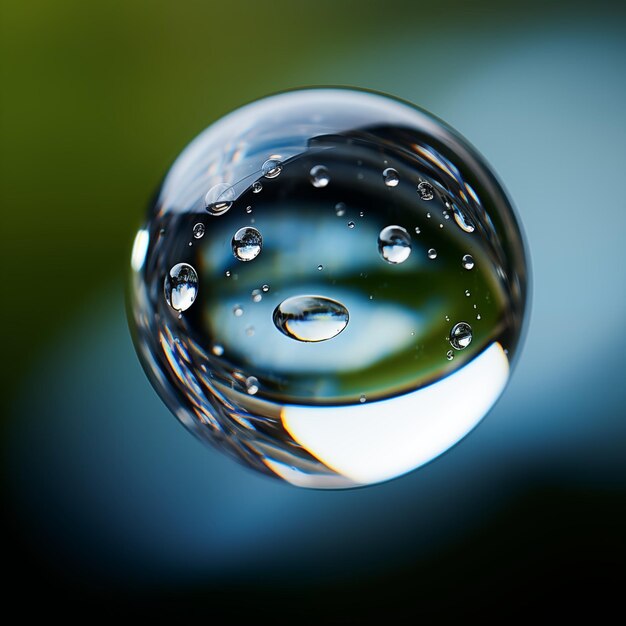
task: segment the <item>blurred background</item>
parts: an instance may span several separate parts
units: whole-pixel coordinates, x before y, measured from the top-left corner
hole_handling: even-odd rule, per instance
[[[626,5],[619,3],[476,2],[243,2],[159,1],[59,2],[3,0],[0,28],[1,71],[2,329],[2,482],[7,598],[69,612],[87,607],[114,614],[121,608],[181,616],[195,610],[212,622],[245,617],[324,623],[403,622],[421,617],[439,621],[470,616],[609,614],[623,593],[626,547],[626,277],[625,260],[626,204],[620,187],[626,165]],[[302,491],[254,474],[193,439],[159,401],[138,364],[125,322],[124,293],[131,243],[159,180],[182,148],[207,125],[244,103],[289,87],[330,84],[353,85],[387,92],[420,105],[451,124],[481,151],[508,187],[526,234],[532,263],[533,299],[525,347],[506,392],[482,424],[454,449],[415,473],[379,486],[346,492]]]

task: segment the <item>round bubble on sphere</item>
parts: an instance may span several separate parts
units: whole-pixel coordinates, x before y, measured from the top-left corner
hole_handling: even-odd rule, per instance
[[[386,481],[422,466],[454,445],[479,423],[503,392],[519,347],[525,318],[527,283],[526,257],[520,229],[506,193],[485,161],[459,134],[427,112],[386,95],[351,89],[303,89],[267,97],[237,110],[210,126],[186,147],[169,170],[135,242],[131,260],[129,315],[137,352],[151,382],[168,407],[190,431],[254,469],[297,486],[317,488],[348,488]]]

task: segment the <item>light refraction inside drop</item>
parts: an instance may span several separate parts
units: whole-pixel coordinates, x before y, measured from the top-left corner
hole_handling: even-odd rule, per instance
[[[131,265],[130,323],[139,357],[156,391],[181,422],[194,434],[261,472],[302,487],[347,488],[389,480],[425,464],[459,441],[486,415],[504,389],[516,354],[525,316],[527,281],[524,245],[508,197],[486,164],[458,134],[424,111],[382,95],[346,89],[310,89],[271,96],[241,108],[202,132],[171,166],[134,246]]]

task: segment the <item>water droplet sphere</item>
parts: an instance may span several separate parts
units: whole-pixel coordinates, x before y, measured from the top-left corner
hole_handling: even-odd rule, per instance
[[[175,311],[181,312],[189,309],[195,300],[198,290],[198,278],[197,273],[193,267],[185,263],[178,263],[172,267],[166,275],[164,281],[164,295],[167,302]]]
[[[155,389],[174,414],[191,432],[257,470],[297,486],[334,489],[367,485],[395,478],[430,461],[462,439],[489,411],[506,386],[525,321],[527,275],[524,246],[512,206],[496,177],[475,150],[451,128],[424,111],[384,95],[350,89],[308,89],[278,94],[247,105],[211,125],[188,145],[169,170],[132,248],[129,299],[130,324],[139,357]]]
[[[320,296],[295,296],[285,300],[278,305],[273,314],[274,325],[285,335],[299,341],[308,342],[316,342],[328,340],[335,337],[345,329],[349,320],[348,310],[340,303],[334,300]]]
[[[404,263],[411,253],[411,241],[410,236],[406,230],[400,226],[386,226],[380,233],[378,239],[378,247],[380,255],[385,261],[392,264]]]

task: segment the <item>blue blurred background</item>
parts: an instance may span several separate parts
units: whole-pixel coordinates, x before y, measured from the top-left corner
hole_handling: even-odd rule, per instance
[[[594,613],[596,617],[616,606],[623,583],[626,548],[626,343],[625,196],[620,186],[626,164],[626,11],[623,3],[564,4],[480,2],[238,2],[9,2],[1,5],[1,140],[3,309],[2,415],[3,503],[12,599],[35,595],[49,607],[68,611],[90,605],[103,612],[134,608],[177,614],[199,609],[210,621],[224,615],[336,623],[497,615]],[[254,474],[192,438],[158,400],[138,364],[125,322],[124,291],[130,245],[153,190],[175,156],[202,128],[239,105],[282,89],[318,84],[352,85],[384,91],[420,105],[452,124],[486,156],[510,191],[526,234],[532,263],[533,299],[525,347],[506,393],[478,429],[449,452],[415,473],[379,486],[346,492],[302,491]]]

